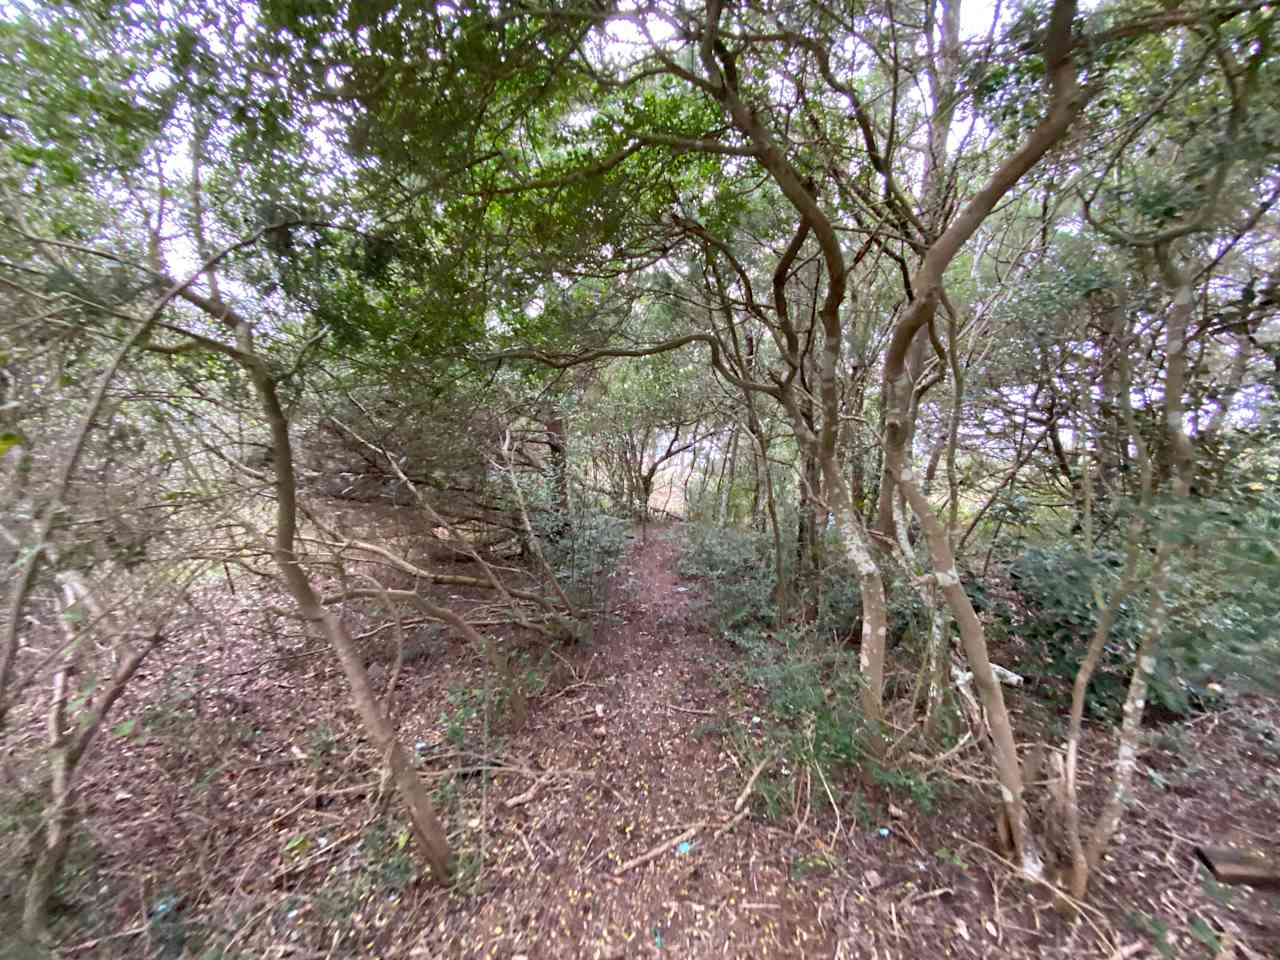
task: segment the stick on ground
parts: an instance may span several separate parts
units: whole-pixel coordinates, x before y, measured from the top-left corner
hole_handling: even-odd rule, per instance
[[[652,860],[683,842],[690,840],[701,830],[707,826],[707,821],[699,821],[680,834],[655,846],[648,851],[624,863],[614,871],[613,878],[619,878],[632,869]]]

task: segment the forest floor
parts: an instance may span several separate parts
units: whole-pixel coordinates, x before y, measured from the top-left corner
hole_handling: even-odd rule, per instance
[[[214,618],[192,612],[183,657],[153,662],[116,717],[124,723],[85,774],[86,828],[73,853],[57,931],[59,957],[337,958],[636,958],[1215,957],[1280,957],[1280,895],[1217,887],[1193,859],[1195,843],[1276,848],[1280,818],[1280,754],[1275,703],[1239,697],[1227,709],[1152,733],[1132,807],[1084,910],[1072,919],[1055,912],[1049,892],[1016,878],[991,849],[989,790],[975,757],[917,771],[930,780],[931,810],[925,814],[907,791],[853,772],[834,783],[772,748],[766,694],[741,671],[742,651],[707,628],[697,582],[679,576],[680,529],[672,526],[635,538],[611,584],[612,617],[590,641],[524,661],[532,695],[526,724],[504,731],[501,712],[488,710],[486,678],[478,653],[439,631],[414,644],[394,699],[401,740],[414,751],[448,824],[459,866],[457,883],[444,891],[421,876],[395,802],[378,796],[378,755],[364,742],[339,671],[298,625],[271,612],[273,595],[241,588]],[[456,590],[441,593],[478,620],[493,598]],[[765,808],[756,789],[765,782],[791,796],[786,814]],[[366,642],[385,644],[385,628]]]

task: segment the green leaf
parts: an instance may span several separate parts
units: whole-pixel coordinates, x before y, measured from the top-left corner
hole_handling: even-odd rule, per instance
[[[112,729],[112,733],[116,736],[124,738],[131,737],[136,727],[136,719],[130,719],[116,724]]]
[[[1220,940],[1216,933],[1202,917],[1195,915],[1189,925],[1190,934],[1204,944],[1216,954],[1220,948]]]
[[[301,856],[305,854],[310,846],[310,838],[304,834],[298,834],[289,839],[285,844],[283,849],[286,854],[294,856]]]
[[[2,456],[15,446],[23,445],[27,445],[27,439],[21,434],[14,432],[7,431],[0,434],[0,456]]]

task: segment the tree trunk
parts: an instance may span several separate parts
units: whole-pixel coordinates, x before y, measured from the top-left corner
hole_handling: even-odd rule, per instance
[[[758,480],[757,489],[763,479],[768,524],[772,535],[776,584],[775,595],[780,619],[786,619],[788,604],[788,586],[785,575],[785,562],[771,470],[768,457],[768,445],[754,407],[753,400],[749,394],[745,397],[749,414],[748,428],[756,443]]]
[[[545,422],[549,448],[549,464],[552,474],[551,478],[554,495],[554,507],[556,516],[549,533],[549,539],[558,540],[568,532],[571,524],[571,509],[568,467],[566,425],[562,415],[556,414]]]
[[[1081,844],[1075,776],[1080,736],[1080,723],[1087,686],[1120,603],[1132,588],[1138,548],[1137,519],[1129,530],[1129,559],[1121,585],[1105,609],[1087,655],[1076,677],[1066,766],[1072,852],[1071,888],[1074,896],[1084,897],[1089,879],[1119,823],[1131,788],[1141,736],[1141,726],[1150,680],[1156,666],[1156,654],[1164,634],[1168,614],[1164,592],[1168,584],[1168,564],[1176,547],[1169,541],[1158,547],[1149,584],[1151,595],[1144,632],[1125,700],[1110,790],[1086,846]],[[1166,287],[1172,294],[1172,303],[1166,323],[1165,434],[1165,464],[1172,479],[1173,495],[1181,501],[1190,495],[1194,469],[1194,449],[1186,430],[1184,393],[1187,379],[1186,337],[1194,309],[1194,295],[1186,272],[1177,268],[1167,247],[1157,247],[1155,251]],[[1142,478],[1142,505],[1146,514],[1152,505],[1152,458],[1143,443],[1128,395],[1128,368],[1123,349],[1119,350],[1119,399],[1138,457]]]
[[[277,504],[273,556],[288,589],[304,619],[317,625],[335,652],[347,678],[354,702],[367,733],[385,760],[407,810],[422,858],[431,868],[435,880],[442,884],[449,882],[452,871],[451,857],[446,833],[431,804],[426,788],[414,772],[389,720],[372,690],[364,663],[346,627],[337,616],[326,610],[301,565],[295,551],[297,513],[295,472],[288,423],[276,391],[276,386],[264,363],[253,354],[252,338],[246,324],[240,323],[237,333],[244,361],[271,430]]]
[[[860,672],[862,680],[862,706],[865,719],[871,732],[868,746],[873,756],[882,756],[885,746],[883,738],[883,686],[887,633],[887,605],[879,568],[873,559],[867,531],[860,513],[854,508],[838,465],[832,457],[825,465],[827,502],[831,509],[845,555],[858,578],[862,607],[862,618],[860,652]]]
[[[913,419],[913,385],[909,364],[917,336],[930,327],[945,296],[944,277],[946,269],[1004,196],[1067,134],[1086,100],[1077,83],[1072,36],[1077,0],[1054,0],[1041,46],[1052,98],[1044,118],[1004,160],[929,246],[911,280],[913,298],[895,326],[885,358],[882,385],[884,412],[884,456],[876,533],[886,546],[893,538],[893,508],[897,478],[906,470]]]
[[[1018,867],[1029,876],[1039,877],[1044,870],[1035,839],[1030,833],[1023,795],[1022,773],[1008,710],[990,661],[984,630],[960,581],[946,528],[937,518],[919,490],[910,471],[904,470],[897,477],[897,488],[902,490],[924,531],[930,552],[934,578],[959,628],[961,639],[987,719],[1000,791],[1003,821]]]
[[[818,533],[818,505],[822,498],[821,477],[821,468],[815,456],[802,453],[802,472],[800,486],[797,546],[798,578],[802,579],[818,574],[822,568],[821,543]]]
[[[728,523],[731,501],[731,496],[736,466],[736,459],[739,435],[739,427],[736,423],[732,430],[729,446],[723,463],[718,490],[717,522],[722,525]]]
[[[77,718],[76,729],[67,730],[66,715],[70,678],[76,675],[73,661],[77,654],[74,649],[63,667],[55,676],[47,724],[51,762],[50,800],[44,812],[43,840],[25,892],[22,922],[23,935],[32,940],[41,938],[46,931],[48,905],[64,862],[75,820],[75,790],[79,764],[110,712],[157,639],[153,637],[146,646],[117,648],[120,658],[111,682],[92,711]]]

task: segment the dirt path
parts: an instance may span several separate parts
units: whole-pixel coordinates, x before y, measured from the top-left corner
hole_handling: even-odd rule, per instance
[[[817,907],[821,893],[790,882],[784,851],[773,849],[782,833],[741,818],[730,830],[735,802],[751,772],[721,744],[726,725],[752,723],[750,707],[734,704],[718,682],[733,651],[693,621],[695,588],[676,574],[679,545],[669,532],[650,530],[646,543],[636,542],[615,581],[614,609],[622,620],[580,655],[575,679],[552,702],[534,707],[532,728],[522,746],[541,770],[583,770],[584,777],[566,777],[557,790],[521,806],[500,825],[507,838],[495,857],[515,861],[509,880],[491,890],[480,913],[463,915],[447,946],[464,956],[620,958],[661,954],[682,957],[782,957],[832,953]],[[689,838],[628,869],[628,864],[683,834]],[[447,944],[429,934],[422,948],[439,950]]]
[[[64,883],[66,957],[493,958],[512,960],[767,958],[1082,957],[1155,957],[1157,935],[1178,945],[1168,956],[1213,957],[1205,930],[1242,945],[1236,956],[1280,955],[1280,895],[1209,889],[1189,850],[1197,838],[1265,845],[1279,816],[1280,751],[1274,702],[1243,698],[1233,709],[1156,733],[1141,755],[1146,774],[1082,923],[1064,922],[1043,889],[1016,882],[986,847],[991,819],[979,785],[988,770],[974,752],[952,761],[951,777],[936,779],[929,809],[867,770],[845,770],[847,781],[831,785],[843,816],[835,822],[808,770],[788,770],[780,756],[759,780],[791,800],[773,820],[762,815],[757,795],[734,813],[756,756],[787,739],[742,671],[741,651],[703,626],[698,609],[701,584],[678,576],[679,527],[635,540],[612,582],[611,618],[591,641],[569,650],[532,647],[530,686],[551,675],[522,730],[504,735],[483,721],[492,678],[479,654],[450,632],[422,626],[395,697],[399,734],[414,750],[447,824],[459,864],[457,883],[446,891],[423,880],[398,813],[378,802],[377,757],[350,708],[347,683],[323,645],[268,611],[285,602],[270,589],[243,589],[174,627],[185,641],[169,660],[148,664],[118,711],[138,728],[99,753],[85,777],[86,819]],[[485,619],[493,597],[440,588],[439,599]],[[386,628],[375,616],[352,620],[365,634],[368,657],[387,656]],[[29,739],[40,742],[43,719],[31,716]]]

